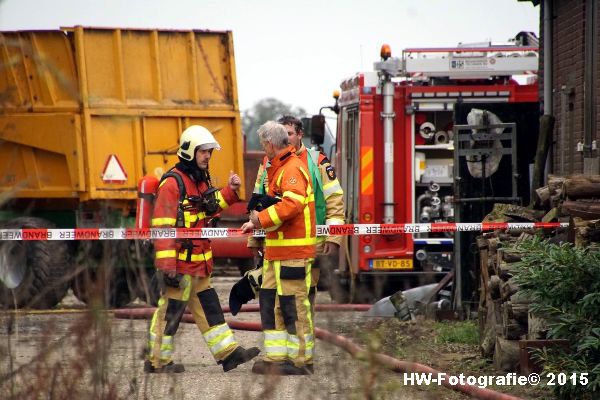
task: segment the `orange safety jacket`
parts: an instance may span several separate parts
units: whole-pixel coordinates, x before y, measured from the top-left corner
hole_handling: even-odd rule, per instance
[[[258,217],[262,227],[266,231],[264,259],[271,260],[315,258],[316,232],[316,224],[314,196],[309,175],[303,163],[295,154],[293,146],[289,146],[271,160],[271,165],[267,168],[268,188],[268,194],[281,198],[280,202],[273,205],[258,213]]]
[[[175,272],[194,276],[205,277],[211,275],[213,263],[211,247],[209,239],[181,239],[169,238],[154,240],[155,254],[155,267],[166,272]],[[176,179],[171,177],[164,179],[158,189],[151,224],[152,228],[176,228],[180,193]],[[171,171],[180,175],[184,183],[186,195],[182,203],[183,207],[184,224],[185,228],[200,228],[205,227],[208,216],[200,209],[198,202],[191,202],[189,198],[198,197],[209,188],[206,182],[196,182],[186,174],[176,168]],[[228,185],[216,193],[220,209],[224,209],[235,202],[239,201],[238,195]]]

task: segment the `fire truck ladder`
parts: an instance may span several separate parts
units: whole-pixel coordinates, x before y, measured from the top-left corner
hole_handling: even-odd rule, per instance
[[[467,79],[487,79],[497,77],[506,77],[516,75],[536,75],[538,68],[538,48],[521,46],[490,46],[437,48],[411,48],[403,50],[402,61],[405,76],[414,80],[426,80],[430,78]]]

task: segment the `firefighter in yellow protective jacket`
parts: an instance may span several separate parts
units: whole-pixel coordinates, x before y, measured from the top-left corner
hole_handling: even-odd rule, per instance
[[[251,211],[249,221],[242,226],[243,232],[250,232],[254,229],[262,228],[266,230],[265,250],[259,299],[264,340],[265,355],[263,360],[255,362],[252,371],[258,374],[303,375],[312,373],[312,369],[307,365],[307,360],[312,359],[312,349],[314,345],[314,329],[310,304],[308,294],[311,283],[311,263],[315,256],[316,235],[314,197],[310,178],[304,163],[295,155],[295,150],[289,143],[286,129],[280,124],[270,120],[259,128],[257,134],[270,162],[266,169],[268,181],[268,196],[280,197],[281,201],[259,212]]]
[[[315,195],[316,225],[335,225],[344,224],[344,210],[343,190],[337,178],[335,170],[326,156],[317,150],[307,149],[302,141],[304,133],[302,121],[292,116],[286,115],[277,120],[287,129],[289,143],[295,148],[295,153],[303,162],[308,169]],[[314,301],[317,287],[327,289],[329,285],[329,279],[333,279],[330,275],[337,264],[339,248],[342,240],[342,236],[319,236],[317,240],[317,257],[311,268],[312,281],[309,296],[314,314]],[[253,193],[265,194],[268,182],[264,166],[269,162],[265,159],[259,168]],[[263,239],[251,237],[248,240],[248,247],[252,248],[255,257],[263,245]],[[325,276],[325,282],[320,282],[321,270]]]
[[[148,341],[148,349],[143,371],[149,373],[166,372],[177,373],[185,371],[184,365],[172,362],[174,337],[187,305],[213,356],[226,372],[255,357],[259,352],[258,348],[245,349],[239,346],[225,320],[216,291],[211,287],[212,257],[210,242],[206,239],[155,239],[155,265],[162,284],[161,297],[152,319]],[[163,178],[159,187],[152,219],[152,227],[168,227],[203,228],[210,217],[239,199],[236,192],[241,184],[240,176],[231,173],[227,186],[219,191],[212,187],[208,170],[208,164],[214,149],[221,149],[212,134],[204,127],[192,125],[181,134],[178,152],[179,162]]]

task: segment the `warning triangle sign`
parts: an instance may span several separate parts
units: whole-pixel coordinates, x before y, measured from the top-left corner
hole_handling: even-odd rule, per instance
[[[115,154],[110,154],[107,160],[102,174],[102,178],[104,182],[109,183],[125,183],[127,180],[127,174],[119,160]]]

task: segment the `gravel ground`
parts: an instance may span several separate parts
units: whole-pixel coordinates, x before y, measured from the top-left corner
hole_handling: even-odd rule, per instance
[[[87,312],[73,296],[68,296],[61,304],[62,309],[36,313],[2,314],[0,330],[0,398],[125,398],[148,399],[300,399],[396,398],[426,398],[413,391],[409,393],[400,385],[398,376],[388,372],[370,368],[367,363],[354,361],[344,350],[317,340],[316,349],[315,374],[311,376],[268,377],[251,374],[252,361],[226,373],[213,360],[200,333],[194,324],[181,324],[176,337],[175,361],[185,364],[186,370],[183,374],[144,374],[142,368],[142,353],[146,338],[148,321],[115,319],[108,314]],[[365,317],[360,312],[319,312],[316,318],[316,326],[336,332],[351,332],[364,323]],[[262,348],[262,334],[258,332],[235,331],[236,338],[244,347],[257,346]],[[226,304],[230,287],[238,278],[219,277],[212,280],[222,303]],[[259,321],[259,313],[240,313],[234,319],[242,321]],[[319,293],[317,298],[320,303],[330,303],[328,293]],[[105,318],[106,324],[90,325],[89,320]]]

